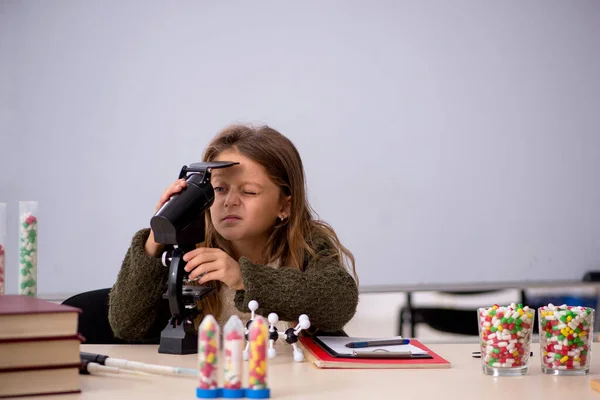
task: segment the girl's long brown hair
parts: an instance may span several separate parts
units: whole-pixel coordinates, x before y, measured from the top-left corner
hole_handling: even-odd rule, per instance
[[[204,162],[214,161],[223,151],[232,149],[263,166],[270,178],[281,190],[281,197],[291,196],[290,215],[283,221],[276,222],[261,256],[265,264],[278,260],[282,266],[290,266],[301,270],[304,266],[306,254],[314,255],[314,251],[308,244],[315,232],[330,239],[336,251],[336,255],[346,268],[349,268],[358,284],[358,279],[355,267],[355,259],[351,251],[342,245],[334,230],[327,223],[314,218],[315,214],[308,201],[306,193],[304,168],[299,154],[295,146],[289,139],[273,128],[266,126],[255,127],[237,124],[227,127],[216,135],[205,151],[203,158]],[[231,255],[232,253],[229,244],[215,229],[211,219],[210,213],[206,213],[206,229],[205,246],[220,248]],[[210,283],[217,286],[217,290],[199,302],[204,314],[220,315],[222,304],[217,293],[221,285],[217,280]]]

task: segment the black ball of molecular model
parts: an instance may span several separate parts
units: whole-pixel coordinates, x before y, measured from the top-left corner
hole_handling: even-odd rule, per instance
[[[299,348],[297,344],[300,332],[310,327],[310,322],[309,317],[305,314],[300,315],[298,319],[298,323],[295,328],[289,328],[284,332],[279,332],[275,325],[279,322],[279,316],[275,313],[270,313],[267,318],[269,322],[269,341],[268,356],[270,360],[276,357],[276,352],[274,345],[280,338],[293,347],[293,353],[294,361],[299,362],[304,361],[304,355],[302,349]],[[251,319],[246,323],[245,332],[246,346],[243,353],[243,359],[248,361],[249,355],[249,349],[248,334],[250,325],[255,317],[255,313],[259,306],[258,302],[253,300],[248,303],[248,306],[251,312]]]

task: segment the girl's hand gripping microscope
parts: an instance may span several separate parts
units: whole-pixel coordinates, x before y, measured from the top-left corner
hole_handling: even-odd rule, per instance
[[[186,178],[187,186],[182,191],[172,196],[153,216],[150,222],[155,242],[166,245],[162,257],[163,265],[169,268],[167,290],[162,297],[168,299],[170,311],[172,316],[168,324],[162,331],[158,352],[172,354],[188,354],[197,352],[197,332],[194,326],[194,319],[199,313],[196,302],[212,292],[215,288],[211,286],[201,286],[185,285],[184,281],[188,280],[189,274],[184,270],[186,263],[183,259],[185,253],[196,248],[196,244],[205,241],[205,212],[214,202],[214,191],[210,181],[212,169],[229,167],[240,163],[234,162],[209,162],[207,163],[194,163],[182,168],[179,179]]]

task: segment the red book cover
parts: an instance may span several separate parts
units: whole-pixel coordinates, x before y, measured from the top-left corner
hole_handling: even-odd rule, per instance
[[[74,394],[80,394],[81,390],[80,389],[76,389],[76,390],[57,392],[32,393],[30,394],[12,395],[4,396],[0,396],[0,399],[9,398],[25,398],[41,396],[51,396]]]
[[[0,316],[9,315],[38,314],[54,313],[75,312],[80,313],[81,309],[69,306],[55,303],[29,296],[21,295],[4,295],[0,297]]]
[[[53,366],[29,368],[14,368],[10,370],[6,370],[0,373],[0,398],[8,397],[12,398],[16,397],[54,395],[71,393],[75,394],[81,392],[79,385],[81,365],[81,362]]]
[[[78,335],[47,337],[34,337],[0,338],[0,374],[12,371],[19,368],[40,368],[74,363],[80,361],[80,343],[84,340],[82,336]]]
[[[9,338],[0,338],[0,345],[6,343],[34,342],[52,342],[57,341],[76,340],[80,342],[85,342],[85,338],[80,334],[78,333],[74,335],[62,336],[39,336],[31,337]]]
[[[74,363],[63,364],[55,365],[42,366],[26,367],[18,367],[7,369],[2,370],[1,373],[5,374],[6,373],[20,372],[29,371],[52,370],[56,369],[60,369],[77,368],[81,371],[82,365],[81,360],[80,362]]]
[[[23,295],[4,295],[0,297],[0,339],[12,339],[30,337],[50,337],[74,335],[78,330],[78,318],[82,310],[74,307],[55,303],[37,298]]]

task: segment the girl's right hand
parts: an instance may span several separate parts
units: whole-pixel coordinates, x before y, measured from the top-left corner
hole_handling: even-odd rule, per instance
[[[178,179],[163,192],[155,209],[155,213],[169,200],[172,195],[181,191],[186,187],[187,183],[185,179]]]
[[[155,213],[169,200],[171,196],[182,191],[186,187],[187,183],[185,179],[178,179],[165,190],[161,196],[155,208]],[[154,234],[152,230],[145,244],[145,250],[147,254],[156,257],[162,252],[163,245],[155,242],[154,239]]]

